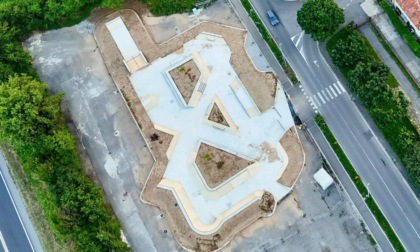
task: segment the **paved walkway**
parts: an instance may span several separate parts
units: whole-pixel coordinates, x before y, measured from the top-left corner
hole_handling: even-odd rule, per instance
[[[413,104],[415,109],[418,116],[420,115],[420,98],[417,93],[414,89],[409,81],[397,65],[392,59],[388,53],[383,47],[379,41],[374,33],[369,26],[365,25],[358,29],[368,40],[378,54],[379,56],[386,65],[389,66],[390,70],[396,79],[407,96]],[[420,65],[418,70],[420,73]]]
[[[387,15],[374,0],[366,0],[362,5],[362,7],[368,16],[372,17],[372,22],[390,46],[393,51],[418,85],[420,86],[420,60],[410,49],[398,33],[395,28],[392,24]]]

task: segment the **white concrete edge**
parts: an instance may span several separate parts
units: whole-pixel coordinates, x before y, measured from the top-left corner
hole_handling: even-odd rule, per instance
[[[292,126],[294,127],[299,143],[299,144],[303,154],[303,163],[299,173],[296,179],[290,188],[290,190],[292,190],[300,177],[301,173],[302,175],[303,170],[306,165],[306,157],[304,149],[298,132],[295,125]]]
[[[360,112],[358,108],[354,102],[352,102],[352,104],[359,115],[360,116],[367,127],[371,132],[375,139],[378,144],[388,158],[392,166],[392,168],[396,170],[398,175],[403,182],[409,190],[413,197],[417,202],[420,206],[420,201],[417,197],[412,189],[395,164],[392,160],[391,156],[389,154],[385,149],[379,140],[377,136],[373,130],[370,127],[362,113]],[[320,54],[322,59],[329,69],[332,74],[333,72],[333,74],[337,81],[339,81],[339,79],[336,75],[334,71],[333,71],[321,52],[320,51],[319,47],[319,43],[317,42],[318,53]],[[349,96],[349,91],[347,91],[347,96]],[[347,82],[345,86],[346,88],[347,86]],[[384,141],[388,142],[386,139]],[[374,121],[375,125],[377,124]]]

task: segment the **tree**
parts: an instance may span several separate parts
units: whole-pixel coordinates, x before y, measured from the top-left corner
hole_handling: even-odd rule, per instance
[[[52,96],[47,94],[47,88],[46,84],[40,82],[31,77],[24,75],[15,75],[0,86],[0,132],[3,137],[9,140],[14,144],[32,142],[40,136],[50,133],[52,129],[55,129],[56,125],[61,123],[62,118],[59,105],[62,96],[58,95]]]
[[[420,188],[420,141],[417,141],[413,143],[411,148],[408,148],[408,149],[404,158],[404,162],[405,162],[410,179],[417,188]]]
[[[345,17],[343,12],[333,0],[308,0],[297,13],[297,20],[299,24],[305,32],[305,33],[310,34],[313,39],[319,41],[323,41],[330,36],[336,31],[340,24],[344,23]]]
[[[355,92],[364,105],[374,106],[380,102],[382,102],[386,99],[389,99],[392,95],[387,84],[387,80],[389,72],[389,68],[382,62],[371,61],[367,63],[363,62],[359,62],[353,70],[349,71],[348,76],[348,84],[350,89]]]
[[[357,63],[366,61],[369,58],[366,49],[362,35],[357,32],[353,30],[349,30],[350,35],[337,41],[337,42],[334,46],[331,51],[331,57],[335,65],[339,67],[345,67],[351,69],[355,67]]]

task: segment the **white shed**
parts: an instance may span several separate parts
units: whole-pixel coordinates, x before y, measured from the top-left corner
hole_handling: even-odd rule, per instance
[[[334,183],[334,182],[332,178],[325,170],[326,169],[321,168],[314,174],[314,178],[317,183],[321,186],[323,190],[327,189],[330,185]]]

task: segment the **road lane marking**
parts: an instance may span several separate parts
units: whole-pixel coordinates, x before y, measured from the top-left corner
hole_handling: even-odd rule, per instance
[[[387,190],[401,211],[407,221],[414,231],[418,238],[420,238],[420,236],[416,229],[397,200],[387,185],[379,172],[369,156],[364,150],[362,147],[362,143],[358,140],[355,134],[350,127],[344,118],[341,114],[337,114],[343,121],[346,126],[347,126],[348,130],[356,141],[355,142],[359,145],[361,150],[362,150],[364,155],[369,162],[372,166]],[[382,210],[379,204],[378,205],[379,209],[383,214],[383,208]],[[404,247],[406,247],[400,238],[400,237],[398,237]],[[395,229],[390,222],[391,227],[395,230]],[[370,196],[376,201],[373,195]],[[384,217],[388,220],[386,216]]]
[[[339,94],[341,94],[342,93],[336,84],[337,83],[333,83],[334,86],[338,93]]]
[[[338,85],[339,85],[343,92],[344,94],[346,91],[340,81],[337,80]]]
[[[4,250],[6,251],[4,252],[9,252],[8,248],[7,247],[6,243],[0,230],[0,241]]]
[[[321,104],[318,100],[316,96],[315,95],[313,96],[315,103],[318,105],[316,106],[321,106]]]
[[[300,34],[296,43],[296,45],[300,45],[299,44],[304,34],[304,32],[300,32],[302,33]]]
[[[331,100],[334,98],[330,92],[328,88],[325,89],[329,96],[330,96]]]
[[[20,214],[16,206],[9,189],[1,171],[0,172],[0,176],[3,182],[8,193],[10,199],[12,203],[18,217],[24,231],[29,244],[33,252],[34,251],[35,251],[33,247],[32,242],[30,239],[26,230],[26,228],[22,221]]]
[[[326,103],[321,94],[319,93],[321,92],[317,92],[317,94],[324,105]]]
[[[337,96],[337,95],[335,91],[331,85],[328,87],[332,90],[331,91],[336,98]]]

